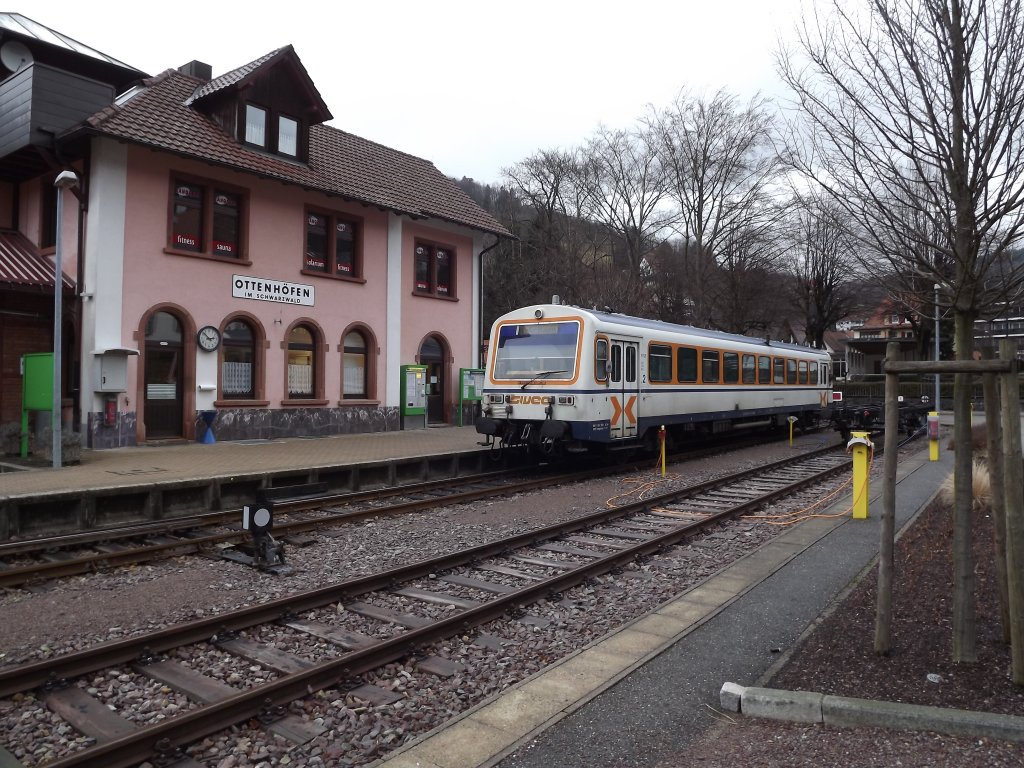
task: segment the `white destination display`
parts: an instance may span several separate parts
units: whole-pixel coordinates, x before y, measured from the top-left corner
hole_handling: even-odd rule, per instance
[[[265,301],[314,306],[314,286],[246,276],[232,275],[232,297]]]

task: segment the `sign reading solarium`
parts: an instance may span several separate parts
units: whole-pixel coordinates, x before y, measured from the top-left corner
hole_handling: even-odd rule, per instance
[[[238,298],[313,306],[314,302],[314,286],[238,275],[232,275],[232,296]]]

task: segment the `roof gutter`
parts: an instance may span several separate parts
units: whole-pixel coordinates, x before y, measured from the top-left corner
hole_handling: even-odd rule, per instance
[[[484,255],[498,246],[503,238],[499,235],[495,234],[495,242],[481,251],[478,256],[479,260],[477,294],[479,298],[478,341],[478,367],[484,367],[486,362],[483,355],[484,343],[483,278],[483,259]]]

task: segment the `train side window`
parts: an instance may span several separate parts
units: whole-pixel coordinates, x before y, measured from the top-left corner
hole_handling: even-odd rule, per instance
[[[689,347],[679,347],[677,350],[677,374],[679,383],[695,383],[697,380],[697,350]]]
[[[773,383],[778,384],[785,384],[785,363],[784,358],[776,357],[773,360]]]
[[[786,384],[797,384],[797,368],[796,361],[791,359],[786,359]]]
[[[756,380],[756,356],[744,354],[742,358],[742,384],[754,384]]]
[[[626,363],[625,368],[626,382],[631,383],[635,382],[637,377],[637,355],[635,346],[629,346],[626,350]]]
[[[804,385],[809,384],[808,371],[808,361],[799,361],[798,378],[798,383]]]
[[[672,378],[672,358],[671,347],[659,344],[650,344],[648,357],[649,363],[649,380],[652,382],[671,382]]]
[[[622,381],[622,362],[621,347],[616,345],[611,348],[611,381],[617,383]]]
[[[602,382],[607,381],[609,370],[609,345],[607,339],[597,338],[595,346],[595,380]]]
[[[718,383],[720,379],[720,356],[718,350],[702,350],[702,383]]]
[[[723,366],[724,382],[727,384],[736,384],[739,380],[739,357],[738,353],[726,352],[723,355]]]
[[[771,384],[771,358],[768,356],[758,356],[758,384]]]

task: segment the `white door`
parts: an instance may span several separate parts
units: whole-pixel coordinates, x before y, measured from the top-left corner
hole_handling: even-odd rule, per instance
[[[639,378],[638,372],[639,360],[639,347],[638,342],[611,338],[611,369],[609,373],[609,389],[612,411],[610,426],[610,437],[614,439],[635,438],[637,433]]]

